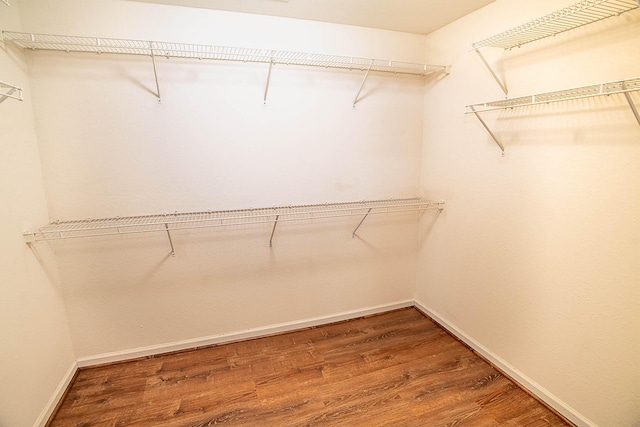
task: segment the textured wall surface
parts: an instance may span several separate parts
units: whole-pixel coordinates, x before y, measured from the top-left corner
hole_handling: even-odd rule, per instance
[[[117,0],[14,0],[0,17],[3,30],[224,45],[348,55],[452,65],[452,74],[442,79],[370,75],[355,109],[351,106],[364,73],[277,66],[272,71],[267,104],[262,103],[268,66],[157,59],[163,102],[158,105],[150,58],[43,52],[21,53],[10,47],[0,51],[1,79],[28,88],[26,101],[0,103],[0,123],[3,128],[0,193],[6,209],[0,213],[3,293],[1,350],[0,425],[32,425],[77,356],[89,360],[95,356],[308,320],[416,299],[564,407],[580,425],[638,425],[640,393],[640,222],[640,129],[622,95],[487,113],[483,116],[507,149],[504,158],[475,117],[463,114],[465,105],[504,97],[469,44],[572,2],[500,0],[428,36]],[[270,224],[173,234],[176,256],[171,258],[166,235],[138,235],[37,243],[35,255],[22,241],[21,232],[58,220],[416,196],[447,200],[443,214],[380,216],[367,219],[355,240],[350,237],[360,217],[278,225],[273,248],[269,248]],[[484,48],[484,53],[514,97],[638,76],[639,10],[507,52]]]
[[[38,256],[52,259],[50,250],[43,246],[37,254],[29,249],[22,237],[23,231],[48,221],[39,154],[35,135],[32,97],[24,59],[21,53],[8,48],[0,50],[0,80],[23,88],[25,101],[5,99],[0,106],[0,206],[0,309],[0,426],[32,426],[40,415],[68,370],[75,361],[72,350],[67,321],[55,265],[43,264]],[[20,29],[19,2],[12,2],[10,8],[1,3],[0,28]]]
[[[424,220],[418,265],[417,298],[450,323],[581,415],[584,422],[605,426],[631,426],[640,424],[640,221],[640,129],[623,95],[594,98],[482,114],[506,149],[505,158],[474,116],[463,114],[465,105],[502,99],[504,95],[475,53],[468,51],[471,43],[562,7],[565,3],[554,1],[528,2],[504,0],[497,2],[428,36],[427,47],[437,61],[452,62],[452,75],[426,91],[422,187],[426,195],[447,200],[448,208],[433,226]],[[510,51],[487,48],[482,51],[505,81],[512,97],[639,77],[640,11],[634,11]],[[636,91],[632,99],[640,106],[640,96]]]
[[[356,109],[351,105],[365,73],[277,66],[272,70],[267,103],[263,101],[268,65],[158,59],[157,66],[163,101],[157,104],[151,58],[45,52],[28,54],[46,191],[51,219],[73,219],[347,201],[415,196],[419,190],[424,78],[370,74]],[[360,230],[360,240],[350,237],[360,218],[278,225],[273,249],[268,246],[271,225],[173,233],[177,256],[170,257],[166,235],[145,235],[56,242],[52,244],[59,268],[77,358],[324,316],[412,299],[415,286],[417,214],[371,218]],[[170,41],[328,53],[419,62],[424,62],[424,36],[291,20],[124,1],[23,1],[24,29],[32,32]]]

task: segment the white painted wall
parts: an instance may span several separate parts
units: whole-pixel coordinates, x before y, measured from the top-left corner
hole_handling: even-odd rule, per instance
[[[575,412],[578,423],[605,426],[632,426],[640,424],[640,129],[622,95],[483,114],[506,148],[505,158],[474,116],[462,114],[467,104],[497,100],[504,97],[475,53],[469,52],[470,44],[573,2],[500,0],[428,36],[427,49],[435,62],[452,63],[452,75],[426,91],[422,186],[424,195],[447,200],[447,209],[434,225],[423,221],[418,266],[417,299],[470,339],[482,344],[488,351]],[[508,52],[489,49],[482,50],[508,84],[512,97],[640,76],[640,11],[635,11]],[[640,96],[636,92],[632,97],[640,106]]]
[[[278,226],[273,249],[268,248],[269,226],[175,234],[176,257],[171,259],[165,236],[129,236],[38,244],[39,263],[22,243],[20,232],[47,223],[30,102],[1,104],[3,128],[16,133],[2,157],[2,195],[13,208],[3,214],[3,280],[10,284],[2,312],[3,324],[19,323],[2,331],[3,369],[2,423],[29,426],[72,361],[59,291],[63,293],[76,357],[86,360],[101,354],[304,320],[410,300],[415,295],[424,305],[563,405],[579,423],[605,426],[638,424],[639,351],[640,203],[640,130],[623,99],[617,96],[484,115],[508,149],[504,159],[474,117],[463,115],[464,105],[503,97],[478,58],[467,50],[470,43],[570,2],[501,0],[425,38],[429,62],[453,65],[453,73],[424,92],[422,79],[370,76],[357,109],[351,107],[362,73],[275,67],[267,105],[261,104],[267,66],[244,64],[212,64],[159,60],[158,69],[164,103],[155,103],[152,68],[148,59],[52,53],[21,54],[0,52],[5,79],[30,88],[50,218],[63,219],[413,196],[420,190],[425,197],[447,200],[447,209],[435,222],[432,215],[423,219],[417,247],[417,222],[410,216],[367,219],[357,240],[349,236],[358,219]],[[112,0],[16,0],[26,31],[176,41],[308,51],[423,62],[425,37],[326,24]],[[637,76],[640,15],[637,11],[507,53],[485,50],[515,96]],[[17,377],[46,378],[42,393],[15,394]],[[17,9],[11,9],[2,27],[19,30]],[[45,346],[55,357],[32,359]]]
[[[51,261],[42,263],[23,241],[22,231],[48,221],[41,169],[34,128],[33,103],[24,58],[20,52],[4,48],[0,52],[0,79],[23,88],[25,102],[7,99],[0,104],[0,186],[0,307],[0,426],[31,426],[35,423],[75,362],[55,265],[46,246],[39,249],[39,255]],[[0,29],[20,30],[19,2],[13,0],[10,8],[0,3]]]
[[[36,109],[36,120],[46,191],[52,220],[223,209],[415,196],[419,190],[420,160],[425,81],[420,78],[370,75],[357,108],[351,106],[364,73],[274,66],[266,106],[262,101],[268,66],[157,60],[163,103],[155,102],[151,59],[37,52],[28,56]],[[325,316],[413,299],[418,224],[415,215],[368,218],[356,240],[350,237],[360,218],[278,226],[273,249],[268,246],[270,226],[196,232],[175,233],[176,258],[170,257],[166,235],[145,235],[51,243],[59,268],[76,356],[84,359],[101,354]],[[25,31],[45,33],[146,39],[330,53],[418,62],[424,62],[424,36],[334,25],[115,0],[66,0],[62,1],[22,0]]]

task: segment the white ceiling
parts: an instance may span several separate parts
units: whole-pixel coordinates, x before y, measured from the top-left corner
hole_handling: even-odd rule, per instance
[[[384,29],[412,33],[427,34],[451,22],[496,0],[137,0],[148,2],[181,6],[205,8],[229,11],[268,15]]]

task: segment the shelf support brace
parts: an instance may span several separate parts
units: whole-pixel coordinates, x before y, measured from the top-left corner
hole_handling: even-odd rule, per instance
[[[485,129],[489,134],[493,140],[498,146],[501,150],[503,158],[504,156],[504,151],[505,151],[504,147],[498,140],[494,134],[490,129],[488,126],[475,109],[474,106],[469,106],[470,110],[477,118]]]
[[[154,75],[155,79],[156,88],[157,92],[156,91],[158,103],[161,103],[161,95],[158,78],[154,51],[153,44],[153,42],[149,42],[152,62]]]
[[[354,230],[352,234],[352,238],[355,238],[356,234],[357,231],[368,216],[373,208],[369,208],[367,212]]]
[[[274,224],[270,238],[269,247],[272,247],[273,239],[276,227],[278,223],[279,217],[279,215],[276,215],[275,221]]]
[[[640,115],[633,101],[629,92],[624,92],[625,97],[637,121],[640,126]],[[622,84],[622,89],[625,90],[627,89],[626,83],[624,81]]]
[[[23,101],[23,94],[22,89],[16,86],[0,81],[0,89],[4,89],[7,88],[8,90],[0,92],[0,103],[4,102],[8,98],[17,99],[15,100]],[[17,94],[13,93],[17,92]]]
[[[489,71],[494,80],[495,80],[502,90],[504,92],[505,96],[508,96],[508,91],[505,84],[502,82],[479,50],[480,49],[474,49],[482,61],[485,66]]]
[[[171,236],[169,228],[167,223],[164,223],[167,234],[171,248],[171,256],[175,256],[175,252],[174,247]]]
[[[274,63],[273,59],[270,60],[267,78],[263,97],[263,103],[266,104],[271,75],[272,69]]]
[[[359,97],[366,81],[370,71],[373,64],[373,59],[367,70],[362,81],[358,91],[354,99],[353,106],[355,109],[355,106],[359,99]]]

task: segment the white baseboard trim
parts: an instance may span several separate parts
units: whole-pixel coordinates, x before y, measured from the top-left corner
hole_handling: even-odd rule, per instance
[[[596,424],[585,417],[540,385],[531,379],[507,362],[476,341],[460,329],[420,301],[416,300],[414,306],[426,314],[441,325],[458,338],[480,354],[530,392],[578,426],[583,427],[597,427]]]
[[[64,394],[74,377],[78,369],[78,365],[76,361],[74,361],[69,368],[60,382],[47,404],[34,423],[34,427],[44,427],[53,413]]]
[[[300,329],[332,323],[385,312],[397,309],[415,306],[413,300],[406,300],[393,303],[381,305],[324,316],[289,322],[224,334],[215,335],[139,348],[78,358],[76,363],[80,368],[161,354],[170,352],[190,349],[228,342],[256,338],[269,335],[293,331]]]

